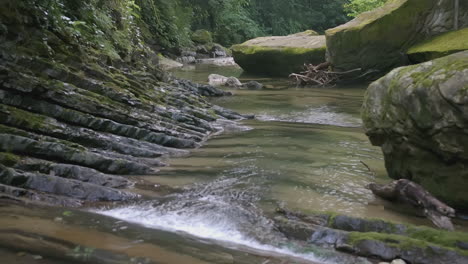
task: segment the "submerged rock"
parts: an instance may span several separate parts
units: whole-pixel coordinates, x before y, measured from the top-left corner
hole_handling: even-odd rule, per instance
[[[468,50],[417,65],[404,67],[396,69],[369,86],[362,111],[362,116],[367,133],[373,145],[382,147],[386,167],[390,177],[396,179],[406,178],[418,183],[440,199],[455,208],[468,209],[468,171],[466,167],[468,160]]]
[[[363,13],[348,23],[326,31],[328,59],[337,71],[345,71],[360,68],[364,71],[375,70],[379,76],[393,68],[408,64],[406,53],[407,49],[419,42],[441,33],[453,30],[454,20],[454,0],[395,0],[387,2],[384,6],[372,11]],[[468,26],[468,1],[459,1],[460,5],[458,18],[461,27]]]
[[[465,50],[468,50],[468,28],[464,28],[457,31],[453,31],[445,33],[417,44],[410,48],[407,53],[411,62],[419,63],[442,57],[448,55]]]
[[[261,37],[250,40],[241,44],[232,46],[232,50],[234,59],[245,71],[258,74],[262,74],[274,76],[287,76],[292,73],[300,71],[305,63],[319,64],[325,61],[325,37],[317,35],[315,31],[307,31],[301,33],[285,36]]]

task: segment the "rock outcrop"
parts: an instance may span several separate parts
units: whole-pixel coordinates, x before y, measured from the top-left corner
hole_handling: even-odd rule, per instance
[[[274,217],[274,221],[279,231],[285,234],[288,238],[305,241],[317,246],[325,247],[365,257],[375,258],[386,261],[401,259],[413,264],[452,263],[462,264],[468,262],[468,250],[464,245],[468,238],[468,234],[461,232],[456,232],[441,231],[429,228],[393,223],[376,219],[366,219],[326,213],[311,213],[307,215],[279,209]]]
[[[408,64],[406,50],[415,44],[434,36],[454,29],[454,0],[390,0],[383,6],[373,11],[363,13],[348,23],[326,31],[328,59],[337,71],[345,71],[360,68],[365,72],[372,71],[381,76],[391,69]],[[458,20],[461,28],[468,25],[468,1],[460,1]]]
[[[468,209],[468,172],[467,168],[468,158],[468,51],[464,51],[418,65],[397,68],[369,86],[362,111],[362,116],[366,132],[373,144],[382,147],[386,166],[389,176],[395,179],[405,178],[417,182],[437,197],[455,208]]]
[[[301,71],[305,63],[319,64],[325,61],[325,53],[326,49],[324,36],[320,36],[314,31],[308,31],[286,36],[261,37],[250,40],[241,44],[232,46],[231,48],[235,62],[247,72],[265,75],[278,76],[287,76],[292,73]]]
[[[137,198],[136,194],[126,190],[134,185],[134,181],[124,176],[155,174],[160,166],[165,166],[163,159],[167,157],[185,155],[188,149],[199,147],[211,134],[220,132],[222,128],[216,120],[238,119],[243,117],[235,113],[210,104],[205,97],[230,95],[228,93],[210,86],[172,78],[160,69],[157,54],[143,44],[134,23],[123,26],[124,20],[109,20],[111,26],[94,21],[98,16],[120,17],[129,11],[124,7],[113,6],[114,10],[110,10],[105,7],[75,7],[73,0],[61,5],[51,7],[49,1],[32,0],[27,2],[19,1],[4,1],[0,10],[0,114],[0,198],[26,200],[66,206],[79,206],[85,202],[119,201]],[[85,25],[96,25],[95,29]],[[113,34],[120,34],[117,40]],[[50,8],[54,12],[44,12]]]
[[[459,30],[455,31],[448,32],[427,40],[421,43],[415,45],[410,48],[407,53],[411,62],[419,63],[431,60],[455,53],[461,51],[468,50],[468,28],[464,28]]]

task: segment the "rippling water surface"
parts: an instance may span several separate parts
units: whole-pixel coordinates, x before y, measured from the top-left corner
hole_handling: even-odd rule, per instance
[[[363,131],[359,111],[365,90],[365,86],[324,88],[298,88],[285,79],[256,78],[252,76],[241,76],[237,68],[214,68],[207,66],[199,66],[194,69],[177,71],[175,75],[205,83],[209,72],[240,77],[241,81],[256,80],[269,87],[261,91],[233,90],[235,96],[216,99],[213,103],[247,114],[254,114],[256,119],[242,121],[237,129],[230,130],[208,141],[206,145],[195,151],[188,158],[168,160],[171,166],[164,169],[156,176],[149,176],[144,179],[157,184],[164,184],[183,189],[180,193],[169,195],[163,201],[100,210],[99,213],[140,224],[146,227],[184,233],[243,250],[296,257],[310,263],[336,263],[336,260],[323,258],[305,250],[299,245],[291,246],[285,238],[275,230],[269,217],[278,205],[306,213],[312,211],[330,211],[363,217],[383,217],[390,220],[416,222],[420,221],[384,209],[382,202],[376,200],[372,194],[365,186],[370,183],[386,181],[382,156],[379,148],[371,146]]]
[[[164,263],[344,263],[342,259],[317,253],[311,246],[289,241],[275,229],[270,217],[278,206],[307,213],[313,211],[330,211],[363,217],[378,217],[401,222],[423,223],[422,221],[384,208],[384,203],[376,199],[365,186],[370,183],[387,181],[380,149],[371,146],[363,131],[359,112],[365,90],[364,86],[324,88],[298,88],[284,79],[272,79],[241,75],[239,68],[220,68],[205,66],[174,72],[177,76],[204,83],[210,73],[241,77],[241,81],[256,80],[268,85],[268,89],[257,91],[233,90],[235,96],[215,99],[213,103],[247,114],[253,114],[257,117],[252,120],[245,120],[208,141],[202,148],[193,151],[189,157],[167,160],[170,166],[162,169],[158,175],[142,177],[148,182],[171,186],[177,192],[143,202],[107,208],[91,208],[89,213],[78,214],[72,227],[56,227],[57,223],[49,223],[49,232],[92,243],[132,255],[144,255]],[[16,220],[9,225],[19,225],[20,221]],[[97,226],[84,229],[79,226]],[[24,226],[30,226],[25,219]]]

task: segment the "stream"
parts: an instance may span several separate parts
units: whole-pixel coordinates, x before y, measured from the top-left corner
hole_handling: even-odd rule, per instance
[[[179,190],[142,202],[104,207],[94,207],[84,211],[71,211],[67,214],[61,208],[25,208],[17,206],[0,207],[1,225],[68,240],[93,248],[97,247],[133,256],[145,256],[158,263],[345,263],[308,245],[289,241],[275,229],[271,217],[278,206],[305,213],[315,211],[329,211],[361,217],[382,218],[392,221],[427,225],[426,220],[387,209],[385,202],[374,197],[365,186],[370,183],[388,181],[380,148],[372,147],[364,133],[359,113],[366,85],[328,88],[297,88],[286,79],[274,79],[243,75],[239,68],[199,65],[174,71],[175,76],[205,83],[210,73],[239,77],[241,81],[255,80],[269,86],[267,90],[233,90],[234,96],[214,99],[213,103],[246,114],[254,114],[256,118],[225,126],[225,132],[209,140],[204,146],[191,152],[190,156],[165,161],[171,166],[163,168],[157,175],[137,177],[155,185],[162,185]],[[5,254],[8,263],[18,263],[14,254]],[[145,195],[152,196],[146,190],[133,190]],[[43,260],[35,263],[53,263]]]

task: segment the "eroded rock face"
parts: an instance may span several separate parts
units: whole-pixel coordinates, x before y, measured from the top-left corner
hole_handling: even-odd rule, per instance
[[[389,176],[395,179],[406,178],[419,183],[433,194],[453,207],[468,209],[468,171],[467,167],[468,159],[468,51],[464,51],[418,65],[403,67],[394,70],[369,86],[362,111],[362,115],[367,134],[374,145],[381,146],[384,154],[386,166]]]
[[[468,50],[468,28],[464,28],[459,30],[455,31],[448,32],[422,42],[415,45],[408,50],[408,54],[410,61],[415,63],[419,63],[442,57],[448,55],[461,51]]]
[[[382,7],[372,11],[363,13],[348,23],[326,31],[328,60],[332,63],[337,70],[343,71],[360,68],[364,71],[372,70],[379,71],[375,74],[383,75],[392,68],[408,64],[406,53],[407,49],[413,45],[433,36],[449,31],[454,30],[454,0],[392,0]],[[468,1],[460,1],[460,7],[459,18],[460,28],[468,25]]]
[[[292,73],[301,71],[304,63],[318,64],[325,61],[325,53],[326,49],[324,36],[319,36],[315,31],[308,31],[287,36],[259,37],[238,45],[235,45],[231,48],[235,62],[241,66],[245,71],[253,73],[274,76],[287,76]]]
[[[160,69],[161,63],[154,51],[140,43],[129,42],[124,50],[115,38],[104,51],[99,43],[94,34],[84,34],[79,38],[67,35],[68,23],[48,27],[48,20],[58,17],[44,17],[44,11],[37,6],[15,1],[7,1],[9,7],[0,9],[0,26],[5,32],[0,33],[0,199],[25,200],[64,206],[77,206],[89,202],[121,201],[138,198],[137,194],[122,190],[131,188],[136,180],[126,176],[151,175],[157,173],[158,167],[165,166],[163,159],[167,157],[185,155],[190,149],[199,147],[210,135],[220,132],[223,128],[217,121],[242,118],[239,114],[210,104],[205,97],[230,95],[212,86],[196,84],[189,81],[174,79]],[[68,14],[73,12],[79,18],[83,11],[66,2],[58,11]],[[126,29],[121,36],[136,35],[136,30]],[[96,25],[92,20],[97,16],[86,16],[88,25]],[[108,11],[95,9],[94,12],[106,15]],[[17,10],[14,17],[6,10]]]

